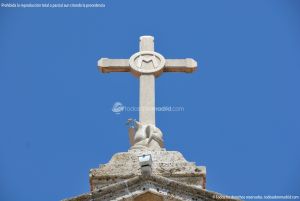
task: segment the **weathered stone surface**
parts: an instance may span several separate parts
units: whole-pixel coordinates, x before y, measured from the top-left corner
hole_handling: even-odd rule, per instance
[[[153,162],[152,168],[153,172],[152,174],[161,176],[177,181],[190,185],[198,186],[205,189],[206,171],[205,167],[201,166],[196,166],[194,163],[186,161],[182,155],[182,154],[176,151],[164,151],[166,150],[159,151],[146,149],[142,150],[136,149],[138,150],[129,150],[128,152],[118,153],[113,156],[111,160],[107,164],[103,165],[96,169],[91,169],[90,174],[90,180],[91,190],[93,191],[117,182],[119,182],[130,178],[141,175],[140,167],[138,157],[144,154],[151,154]]]

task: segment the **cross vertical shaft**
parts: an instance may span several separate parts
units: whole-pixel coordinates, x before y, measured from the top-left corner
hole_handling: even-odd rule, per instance
[[[153,74],[141,74],[139,78],[140,83],[139,100],[139,121],[144,124],[150,124],[155,125],[155,75]],[[144,36],[140,37],[140,51],[154,51],[154,38],[151,36]]]

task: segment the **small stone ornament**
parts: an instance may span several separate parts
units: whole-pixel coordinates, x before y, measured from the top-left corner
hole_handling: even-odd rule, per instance
[[[142,123],[135,120],[129,119],[128,122],[130,122],[129,125],[134,125],[129,127],[129,136],[131,145],[131,149],[145,149],[160,150],[164,147],[163,141],[163,135],[160,129],[155,126],[156,125],[148,124],[142,124]]]

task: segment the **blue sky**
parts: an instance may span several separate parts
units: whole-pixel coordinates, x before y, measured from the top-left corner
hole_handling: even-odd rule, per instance
[[[125,0],[121,1],[102,1],[107,8],[97,9],[28,9],[0,8],[0,196],[0,200],[7,201],[25,200],[32,201],[53,201],[89,192],[88,170],[109,161],[114,153],[128,150],[129,146],[125,122],[129,117],[138,118],[138,112],[128,112],[117,115],[110,110],[117,100],[128,106],[138,106],[138,80],[131,75],[123,73],[101,74],[97,71],[97,60],[102,57],[119,58],[128,58],[138,50],[138,40],[140,35],[151,35],[155,37],[156,51],[168,58],[193,58],[198,61],[199,69],[195,74],[164,74],[156,80],[156,106],[184,106],[184,112],[157,112],[157,126],[163,131],[166,149],[180,151],[188,160],[207,167],[207,189],[230,195],[300,195],[300,107],[299,80],[300,70],[300,4],[298,0],[192,1],[150,1]],[[63,1],[77,3],[81,1]]]

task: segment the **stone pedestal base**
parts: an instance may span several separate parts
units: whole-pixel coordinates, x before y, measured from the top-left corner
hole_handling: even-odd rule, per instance
[[[141,149],[133,149],[126,152],[115,154],[108,163],[90,171],[90,185],[91,191],[87,193],[71,198],[64,200],[65,201],[145,201],[219,201],[219,197],[223,195],[205,190],[206,174],[205,167],[197,166],[193,163],[185,160],[181,153],[174,151]],[[148,155],[150,153],[152,157],[152,173],[148,175],[142,173],[139,161],[139,156]],[[222,201],[238,201],[238,200],[225,197]]]
[[[164,177],[184,184],[193,186],[205,189],[206,179],[206,170],[204,166],[196,166],[195,163],[186,161],[182,154],[176,151],[170,151],[160,150],[162,151],[144,149],[146,150],[134,150],[134,149],[127,152],[119,153],[115,154],[112,158],[107,164],[103,165],[96,169],[91,169],[90,174],[90,185],[91,191],[96,191],[106,186],[120,182],[137,176],[141,176],[141,172],[138,157],[145,154],[151,154],[153,162],[152,169],[152,174]]]

